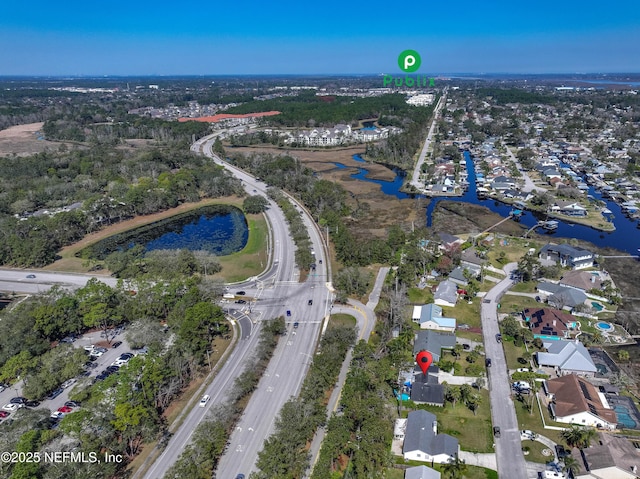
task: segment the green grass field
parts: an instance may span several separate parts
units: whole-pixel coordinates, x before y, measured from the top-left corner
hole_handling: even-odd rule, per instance
[[[214,276],[222,278],[227,282],[236,282],[244,280],[249,277],[257,275],[263,271],[267,265],[267,246],[268,226],[264,217],[261,213],[260,215],[247,215],[249,234],[246,246],[239,252],[224,256],[217,257],[222,267],[222,271]]]
[[[454,408],[449,403],[443,408],[435,406],[420,405],[420,409],[424,409],[431,412],[437,416],[438,424],[438,432],[448,434],[458,439],[462,450],[474,452],[494,452],[492,446],[493,442],[489,398],[488,391],[483,389],[479,393],[481,397],[481,402],[475,414],[459,401]]]

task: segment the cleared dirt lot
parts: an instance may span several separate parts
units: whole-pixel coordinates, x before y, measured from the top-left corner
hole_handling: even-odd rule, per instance
[[[26,156],[48,150],[55,150],[63,143],[49,141],[45,140],[39,132],[44,124],[43,122],[34,123],[14,126],[0,131],[0,156],[8,156],[12,155],[21,156]]]

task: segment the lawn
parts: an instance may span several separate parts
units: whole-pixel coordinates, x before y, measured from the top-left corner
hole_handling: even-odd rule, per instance
[[[542,305],[534,300],[536,299],[522,296],[504,295],[500,301],[500,313],[520,313],[523,309],[528,308],[537,308]]]
[[[561,431],[550,429],[544,429],[540,414],[540,411],[536,399],[534,398],[532,414],[524,408],[524,404],[516,399],[514,401],[518,421],[521,430],[531,430],[552,440],[557,443],[566,445],[565,441],[560,436]],[[548,410],[541,403],[546,425],[567,428],[568,424],[557,423],[550,418]],[[528,445],[532,442],[530,441],[523,441]],[[526,460],[531,460],[528,456]]]
[[[481,328],[480,307],[480,299],[476,297],[470,305],[466,300],[460,299],[454,308],[443,307],[443,317],[454,317],[457,321],[457,325],[466,324],[473,328]]]
[[[549,448],[540,442],[528,440],[524,440],[522,442],[522,446],[527,452],[528,449],[528,454],[525,455],[525,460],[527,461],[545,464],[550,461],[554,458],[553,454],[545,456],[542,451]]]
[[[519,261],[526,252],[531,248],[539,249],[540,245],[536,242],[530,239],[517,238],[513,237],[506,237],[498,240],[499,242],[489,250],[488,257],[491,264],[495,267],[501,269],[506,263]],[[505,252],[504,260],[501,262],[497,260],[501,252]]]
[[[526,367],[531,367],[527,364],[524,364],[518,361],[518,359],[526,350],[524,345],[520,347],[515,345],[513,341],[503,340],[503,347],[505,354],[508,369],[514,369]],[[537,350],[533,348],[529,350],[533,353]]]
[[[338,313],[340,314],[331,314],[329,322],[329,328],[334,328],[346,326],[356,326],[356,318],[350,315],[346,314]]]
[[[428,286],[424,289],[414,288],[410,288],[408,291],[408,295],[410,303],[415,304],[428,304],[433,302],[433,294],[430,288]]]
[[[463,476],[463,479],[498,479],[497,471],[469,465]],[[388,468],[385,475],[385,479],[404,479],[404,469]],[[404,464],[410,466],[410,467],[424,465],[431,468],[431,463],[426,463],[414,461],[403,461],[401,457],[396,460],[396,464]],[[438,464],[434,464],[433,469],[442,473],[442,466]],[[447,476],[441,475],[443,479]]]
[[[264,270],[267,265],[267,253],[266,249],[267,245],[268,226],[264,216],[260,214],[258,215],[246,215],[248,222],[249,234],[246,246],[239,252],[224,256],[219,256],[218,260],[222,266],[222,271],[214,276],[222,278],[227,282],[238,282],[259,274]]]
[[[439,433],[445,433],[457,438],[459,442],[461,449],[472,452],[494,452],[492,448],[493,441],[489,398],[488,391],[483,389],[479,392],[481,400],[475,416],[465,405],[458,402],[454,408],[450,403],[443,408],[435,406],[421,405],[418,407],[431,412],[437,416]]]
[[[528,281],[530,282],[519,282],[514,285],[509,289],[512,291],[517,292],[532,293],[536,293],[536,288],[537,282],[533,281]]]

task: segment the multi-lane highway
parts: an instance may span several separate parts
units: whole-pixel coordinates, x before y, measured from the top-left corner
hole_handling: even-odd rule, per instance
[[[262,378],[232,436],[226,453],[221,459],[216,476],[233,478],[241,473],[247,476],[255,470],[255,462],[265,440],[273,431],[273,424],[282,405],[291,397],[297,395],[314,353],[321,326],[331,307],[332,296],[327,284],[329,280],[327,268],[328,263],[320,234],[316,226],[299,204],[303,219],[308,229],[317,260],[317,267],[302,284],[298,282],[299,274],[294,261],[295,246],[290,236],[284,214],[271,199],[266,213],[271,229],[271,266],[260,276],[233,288],[231,292],[242,290],[250,300],[232,315],[244,319],[242,339],[204,393],[211,395],[211,399],[205,408],[193,408],[159,457],[148,469],[144,477],[150,479],[160,479],[176,460],[189,442],[195,428],[214,404],[224,402],[236,378],[246,367],[250,368],[261,322],[284,314],[288,323],[286,338],[281,340],[265,374]],[[211,149],[215,137],[211,136],[194,144],[192,149],[203,153],[242,180],[246,190],[252,194],[266,194],[267,185],[213,155]],[[249,320],[254,328],[250,335],[245,334]],[[292,327],[294,322],[300,323],[297,328]],[[292,316],[286,316],[288,310]]]
[[[499,331],[497,312],[497,303],[503,295],[513,284],[510,278],[511,274],[517,267],[517,263],[509,263],[503,268],[507,276],[490,290],[484,297],[481,309],[481,316],[486,358],[491,359],[491,367],[487,368],[488,374],[492,419],[493,425],[500,428],[500,437],[494,437],[498,470],[501,477],[513,479],[527,479],[528,475],[524,458],[521,448],[521,439],[514,404],[511,398],[510,384],[506,360],[502,344],[495,339]]]
[[[85,286],[89,279],[94,277],[110,286],[115,287],[117,283],[117,279],[109,276],[97,276],[85,274],[79,274],[56,272],[38,270],[6,269],[0,269],[0,291],[14,292],[19,293],[36,294],[47,291],[54,285],[58,285],[70,289],[76,289]]]

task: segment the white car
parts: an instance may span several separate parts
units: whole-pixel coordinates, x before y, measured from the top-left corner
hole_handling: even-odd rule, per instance
[[[55,411],[51,413],[50,417],[55,419],[59,419],[63,418],[65,414],[59,411]]]
[[[9,404],[5,404],[2,409],[9,412],[13,412],[18,410],[20,408],[24,406],[21,404],[7,403]]]
[[[74,384],[77,380],[75,378],[71,378],[62,383],[60,387],[63,389],[65,389],[69,387]]]
[[[208,395],[204,395],[201,399],[199,403],[200,408],[201,407],[205,407],[205,406],[211,397]]]

